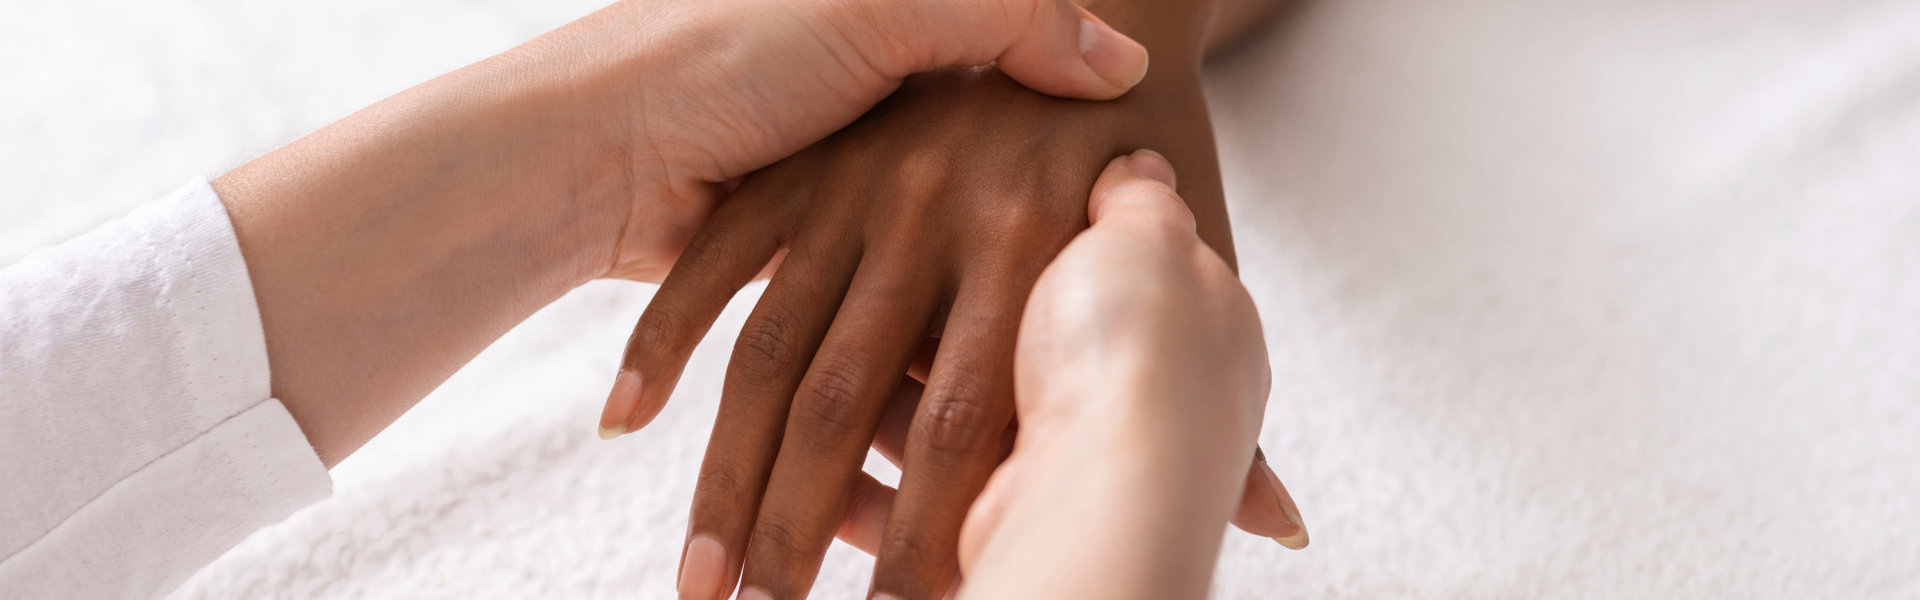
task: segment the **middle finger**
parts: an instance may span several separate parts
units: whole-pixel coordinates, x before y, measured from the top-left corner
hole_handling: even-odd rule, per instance
[[[950,311],[937,354],[907,440],[900,489],[877,557],[871,592],[911,600],[942,597],[958,580],[957,544],[966,513],[1000,461],[1004,435],[1013,416],[1013,350],[1028,287],[1011,282],[1032,280],[1020,277],[979,277],[962,285]]]
[[[754,600],[806,597],[847,504],[845,496],[860,470],[887,401],[913,357],[936,306],[940,289],[918,265],[866,261],[859,267],[843,303],[793,399],[783,439],[752,536],[742,580],[742,598]]]

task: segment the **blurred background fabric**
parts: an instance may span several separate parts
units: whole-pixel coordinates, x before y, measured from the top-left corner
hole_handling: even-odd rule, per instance
[[[1302,553],[1233,530],[1218,572],[1217,598],[1920,598],[1920,4],[1907,0],[1627,0],[1612,2],[1453,0],[1324,0],[1303,5],[1211,66],[1208,80],[1244,273],[1265,317],[1276,381],[1262,439],[1270,460],[1301,504],[1314,544]],[[671,597],[689,499],[734,334],[760,287],[737,299],[695,355],[677,396],[647,431],[606,443],[593,430],[625,338],[653,290],[649,285],[600,281],[533,316],[335,472],[336,496],[254,536],[178,590],[174,598]],[[412,84],[508,48],[597,7],[588,0],[237,1],[8,0],[0,17],[0,265],[83,232],[200,174],[212,176]],[[814,597],[854,598],[864,590],[871,560],[836,543]]]

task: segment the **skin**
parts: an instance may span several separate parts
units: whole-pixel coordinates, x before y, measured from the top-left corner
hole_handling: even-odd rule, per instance
[[[465,68],[392,97],[216,179],[252,277],[273,374],[272,388],[329,467],[351,453],[511,326],[572,287],[601,276],[653,281],[665,276],[730,184],[848,124],[914,73],[945,66],[989,63],[1036,91],[1092,99],[1114,98],[1137,80],[1145,65],[1139,46],[1099,26],[1087,45],[1081,10],[1062,0],[930,0],[908,4],[878,0],[716,1],[636,0],[619,3],[498,57]],[[871,515],[859,496],[840,495],[844,513]]]
[[[873,596],[942,598],[959,582],[958,542],[965,514],[998,465],[1015,410],[1013,349],[1025,300],[1048,261],[1089,223],[1084,199],[1107,157],[1145,146],[1162,149],[1188,177],[1180,183],[1203,240],[1231,265],[1231,238],[1198,74],[1203,51],[1226,40],[1208,35],[1212,18],[1265,11],[1272,3],[1214,4],[1116,0],[1088,8],[1143,42],[1154,53],[1154,67],[1138,88],[1119,100],[1097,104],[1048,98],[1020,89],[994,69],[966,69],[914,76],[898,93],[854,125],[794,157],[744,179],[702,228],[637,326],[602,424],[604,436],[643,426],[662,407],[690,353],[732,294],[775,261],[779,268],[736,343],[714,432],[695,495],[680,583],[682,598],[719,599],[739,586],[743,598],[804,598],[832,539],[875,491],[859,464],[884,423],[900,379],[929,335],[941,340],[900,450],[903,483],[879,527]],[[1297,511],[1270,469],[1257,461],[1242,479],[1237,525],[1296,548],[1307,541]]]
[[[783,158],[847,124],[892,92],[908,74],[944,66],[997,62],[1034,90],[1101,100],[1122,94],[1146,69],[1144,49],[1108,28],[1084,29],[1084,12],[1064,0],[934,0],[905,4],[883,0],[630,0],[607,8],[508,52],[407,90],[227,173],[213,182],[231,216],[259,306],[275,396],[285,404],[325,464],[332,466],[363,444],[510,327],[573,287],[603,276],[658,282],[712,209],[722,183]]]
[[[1255,306],[1227,264],[1195,234],[1194,219],[1174,192],[1174,171],[1157,155],[1144,151],[1111,162],[1095,187],[1090,208],[1093,227],[1077,237],[1043,273],[1026,308],[1016,352],[1016,408],[1023,432],[966,521],[960,552],[967,579],[961,598],[1205,598],[1225,525],[1241,496],[1242,475],[1234,460],[1253,449],[1271,378]]]
[[[1015,404],[1023,434],[1002,437],[1002,463],[967,516],[959,549],[966,584],[957,593],[962,598],[1205,598],[1218,555],[1223,527],[1243,494],[1242,472],[1232,466],[1253,446],[1271,381],[1258,316],[1246,292],[1225,262],[1196,236],[1194,218],[1174,192],[1172,167],[1158,153],[1143,150],[1110,162],[1097,183],[1089,206],[1093,227],[1076,237],[1044,271],[1025,309],[1014,360],[1020,375]],[[924,343],[885,407],[873,446],[883,457],[900,466],[938,344]],[[863,552],[876,553],[898,493],[861,473],[837,536]]]

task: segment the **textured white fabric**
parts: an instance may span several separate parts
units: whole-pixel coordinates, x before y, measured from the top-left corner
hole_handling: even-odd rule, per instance
[[[161,596],[255,530],[327,495],[331,480],[284,406],[269,397],[266,349],[247,271],[224,208],[205,180],[199,180],[81,238],[40,251],[0,271],[0,483],[0,588],[8,598],[144,598]]]
[[[1208,78],[1245,274],[1269,328],[1277,383],[1262,442],[1304,510],[1314,545],[1297,553],[1240,533],[1229,534],[1215,595],[1222,598],[1914,598],[1920,590],[1920,277],[1920,5],[1908,0],[1312,0],[1288,21],[1214,66]],[[251,538],[182,587],[176,598],[670,598],[692,485],[729,347],[754,293],[735,302],[694,356],[678,395],[648,432],[603,444],[593,427],[624,340],[650,288],[609,282],[584,288],[524,324],[334,472],[336,495]],[[181,173],[215,172],[408,85],[485,56],[593,9],[598,0],[463,0],[294,2],[69,0],[10,4],[0,35],[0,60],[0,181],[0,262],[69,236],[173,186]],[[857,598],[870,562],[836,545],[815,598]]]

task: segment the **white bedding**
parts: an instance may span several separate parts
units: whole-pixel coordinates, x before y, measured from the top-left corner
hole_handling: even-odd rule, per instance
[[[1920,597],[1920,163],[1920,4],[1907,0],[1636,0],[1592,2],[1320,0],[1215,65],[1210,80],[1243,269],[1266,318],[1277,380],[1262,443],[1303,508],[1314,542],[1304,553],[1231,532],[1218,578],[1218,598]],[[624,337],[652,290],[639,284],[599,283],[580,290],[526,322],[336,472],[336,497],[254,537],[185,585],[175,598],[670,597],[689,496],[731,338],[753,297],[740,297],[693,359],[678,397],[647,432],[606,443],[592,429]],[[455,0],[313,2],[14,0],[0,24],[0,264],[80,232],[199,173],[213,174],[409,84],[495,52],[590,10],[595,1]],[[856,597],[871,562],[836,545],[815,597]]]

